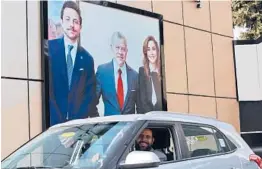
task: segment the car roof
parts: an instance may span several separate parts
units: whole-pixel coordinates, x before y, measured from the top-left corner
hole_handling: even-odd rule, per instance
[[[218,128],[221,128],[234,130],[233,126],[229,124],[210,117],[206,117],[184,113],[175,112],[161,111],[153,111],[143,114],[139,114],[119,115],[105,116],[101,117],[97,117],[82,119],[73,120],[63,123],[58,124],[51,127],[52,128],[60,127],[64,126],[79,125],[92,123],[107,122],[116,122],[133,121],[137,121],[142,120],[146,121],[150,120],[157,121],[175,121],[192,123],[201,124],[205,124],[214,126]]]

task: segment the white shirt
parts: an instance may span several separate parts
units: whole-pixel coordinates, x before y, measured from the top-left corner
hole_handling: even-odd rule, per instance
[[[67,58],[68,50],[69,52],[68,46],[71,45],[73,46],[73,49],[71,51],[71,56],[73,61],[73,65],[74,65],[77,51],[78,44],[77,41],[73,44],[69,41],[67,37],[64,37],[64,43],[65,47],[64,45],[65,50],[65,54],[66,62],[67,64]]]
[[[124,97],[124,101],[125,101],[128,89],[127,76],[126,64],[125,64],[121,67],[119,67],[119,66],[116,60],[114,59],[113,58],[114,71],[115,85],[116,91],[117,93],[118,78],[119,74],[118,72],[119,68],[121,69],[122,73],[121,74],[122,81],[123,83]]]
[[[152,88],[152,97],[151,95],[152,99],[152,104],[155,105],[157,101],[156,93],[155,90],[152,77],[150,76]],[[149,64],[150,72],[158,72],[155,68],[153,71],[153,68],[151,64]]]

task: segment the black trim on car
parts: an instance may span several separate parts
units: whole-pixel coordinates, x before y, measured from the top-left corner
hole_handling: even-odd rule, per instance
[[[158,167],[159,165],[159,163],[157,162],[153,163],[149,166],[151,167],[148,166],[148,164],[126,164],[123,166],[119,165],[119,167],[117,168],[123,169],[127,168],[130,169],[132,166],[132,168],[136,168],[140,167],[138,168],[142,167],[143,168]]]
[[[181,122],[176,122],[177,126],[176,124],[178,132],[179,136],[178,135],[179,139],[180,148],[181,156],[181,160],[185,159],[186,158],[190,157],[189,154],[188,146],[187,146],[185,137],[181,124]]]
[[[181,142],[180,138],[180,134],[181,134],[179,130],[179,125],[176,121],[175,124],[173,126],[173,133],[175,138],[176,136],[176,139],[174,143],[175,145],[176,143],[176,150],[178,154],[177,155],[178,158],[176,159],[178,160],[183,158],[182,155],[181,145],[180,140]]]

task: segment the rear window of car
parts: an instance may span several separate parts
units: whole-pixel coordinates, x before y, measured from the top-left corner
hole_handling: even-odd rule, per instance
[[[182,128],[184,133],[187,145],[189,152],[189,157],[194,158],[192,157],[197,157],[213,155],[228,152],[231,150],[236,148],[233,143],[228,140],[220,131],[210,127],[198,125],[184,124],[182,124]]]

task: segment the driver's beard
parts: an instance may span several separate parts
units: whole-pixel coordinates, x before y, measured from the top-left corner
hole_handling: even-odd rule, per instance
[[[136,150],[145,151],[150,151],[152,148],[153,147],[149,144],[146,149],[142,149],[144,150],[140,149],[140,148],[139,144],[136,144],[135,146]]]

